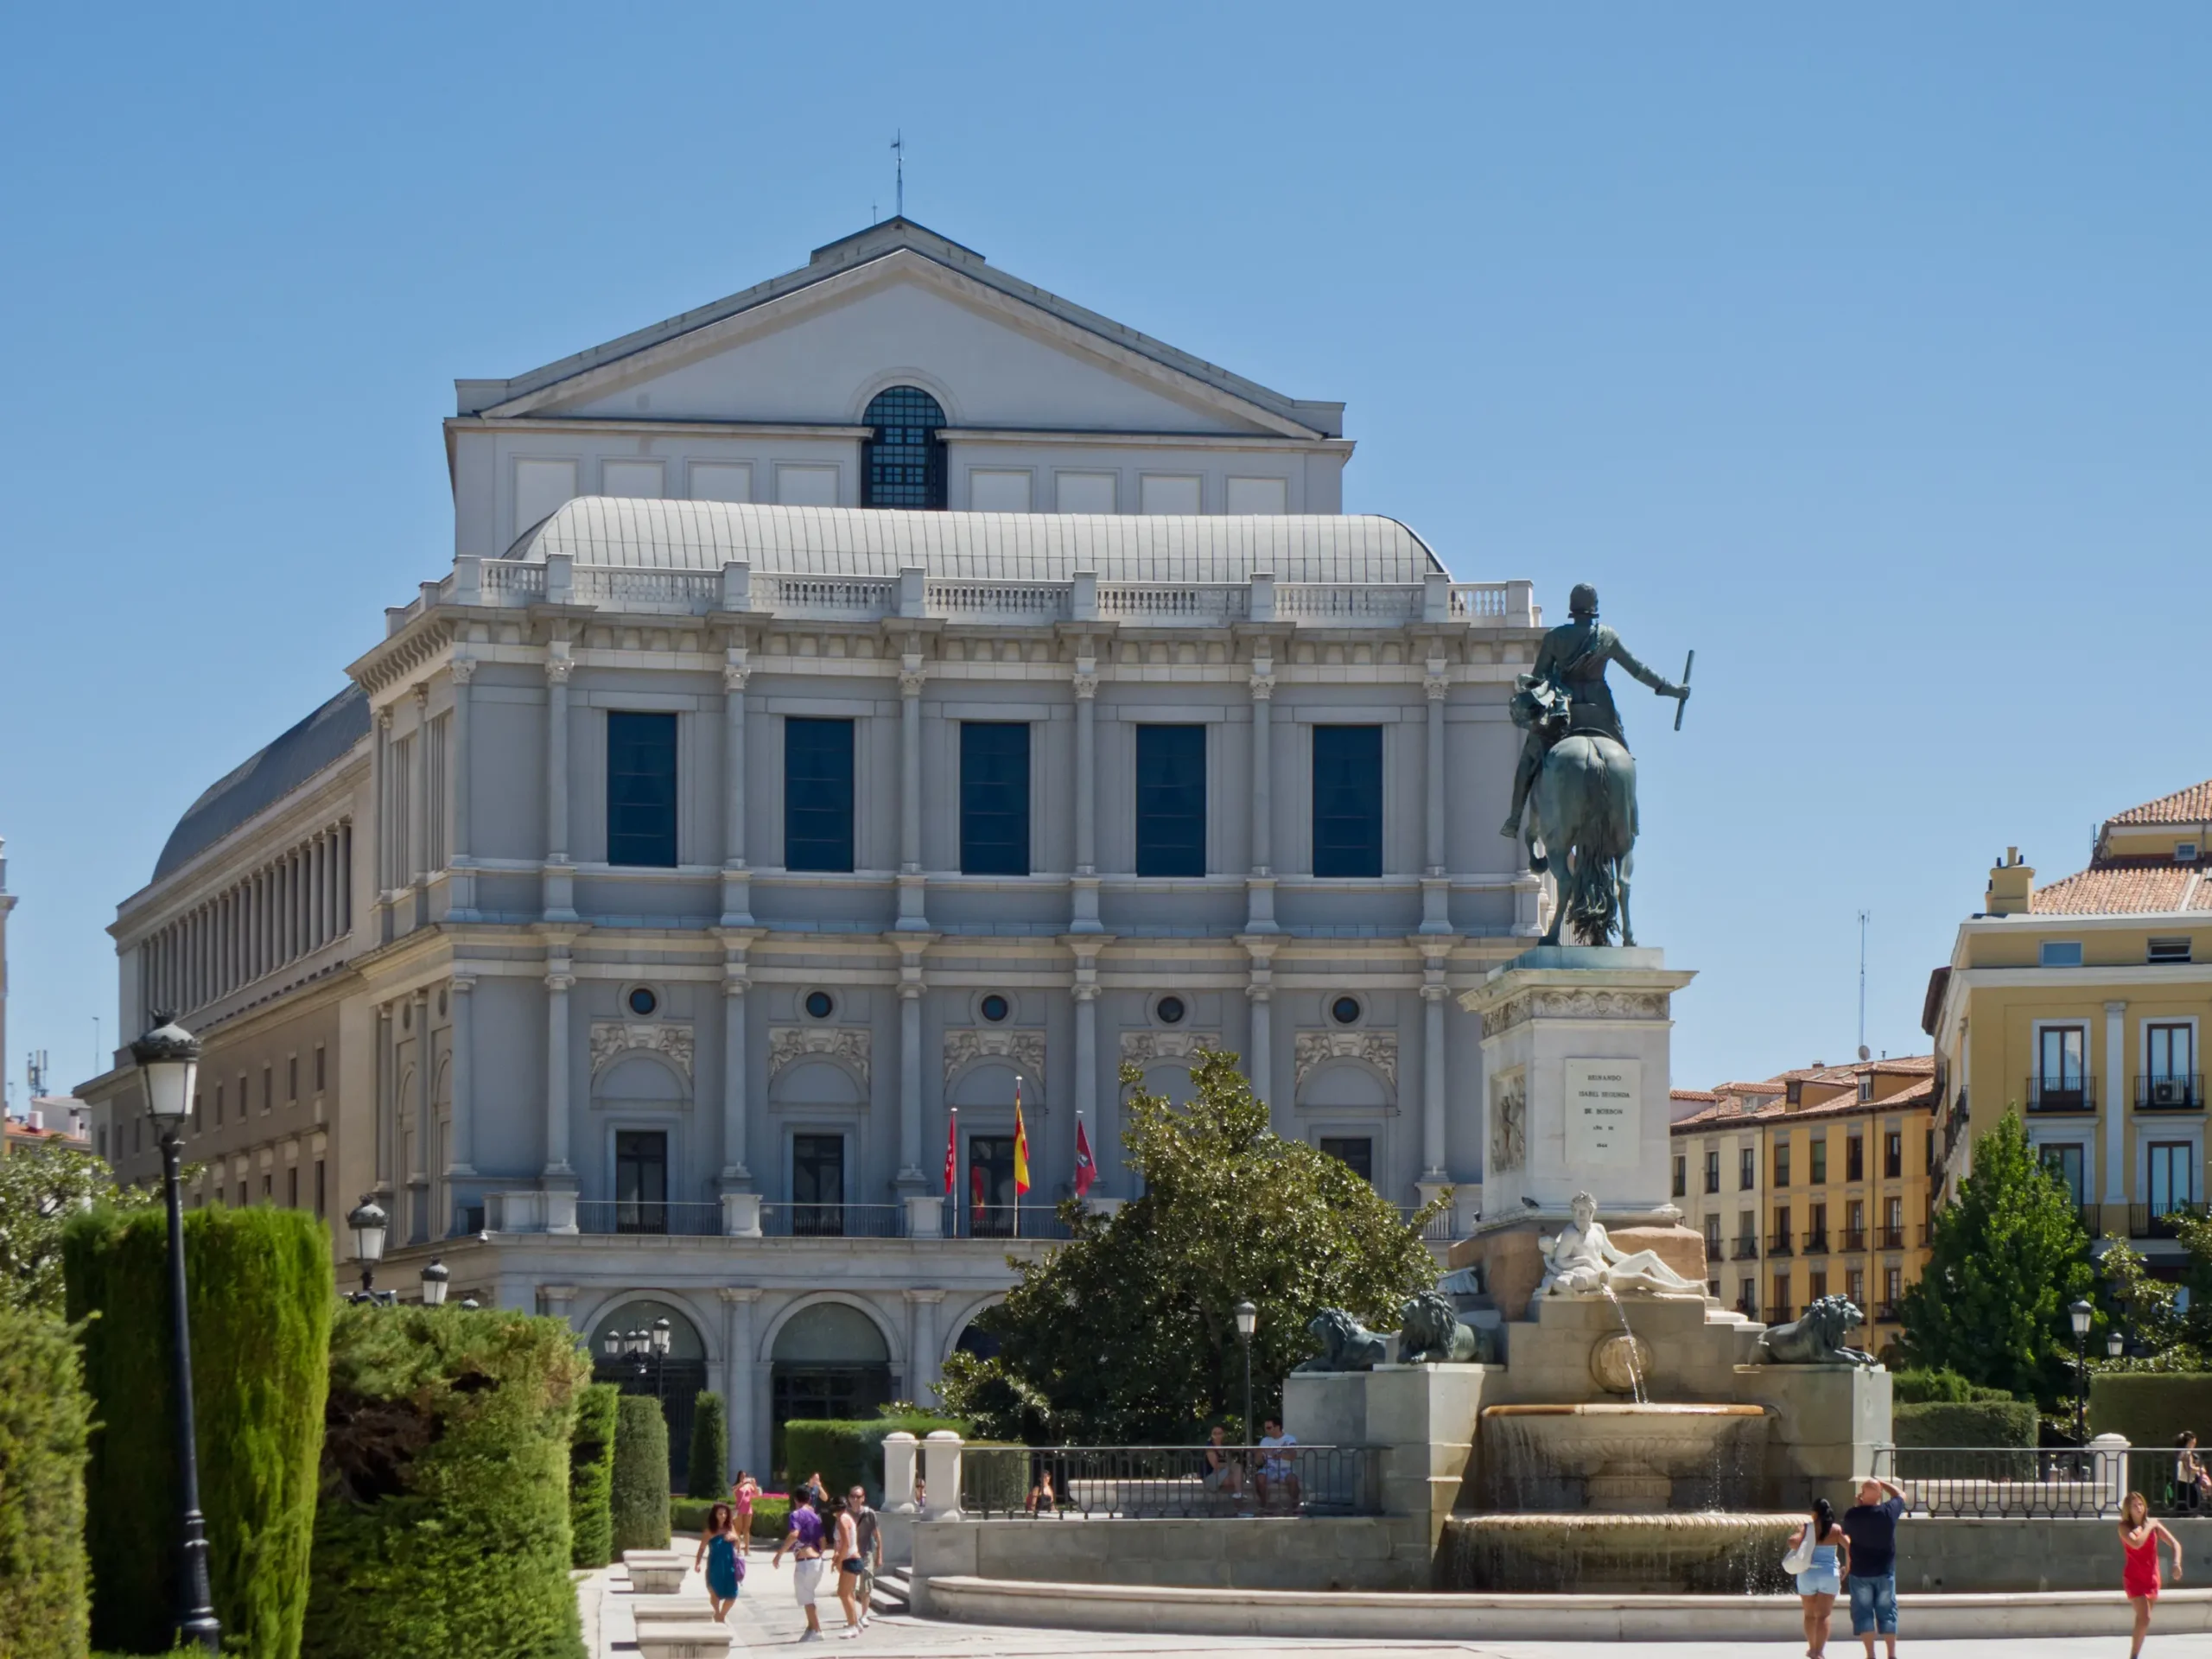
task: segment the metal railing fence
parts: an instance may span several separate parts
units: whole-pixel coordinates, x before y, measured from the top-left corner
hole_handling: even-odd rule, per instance
[[[2084,1447],[1923,1447],[1886,1446],[1876,1447],[1873,1472],[1894,1482],[1903,1490],[1908,1513],[1942,1518],[2018,1518],[2031,1516],[2117,1519],[2126,1494],[2140,1491],[2154,1515],[2183,1514],[2212,1508],[2212,1494],[2180,1480],[2174,1449],[2093,1445]]]
[[[905,1235],[905,1206],[899,1205],[866,1205],[845,1203],[804,1202],[798,1203],[763,1203],[760,1207],[761,1232],[764,1236],[833,1238],[896,1238]]]
[[[578,1199],[575,1205],[577,1231],[588,1235],[634,1235],[688,1236],[718,1236],[723,1231],[722,1207],[716,1203],[631,1200]]]
[[[1314,1446],[1246,1449],[1239,1446],[1026,1447],[968,1444],[963,1451],[960,1507],[964,1513],[985,1518],[1231,1518],[1262,1515],[1347,1516],[1379,1513],[1379,1461],[1368,1446]]]

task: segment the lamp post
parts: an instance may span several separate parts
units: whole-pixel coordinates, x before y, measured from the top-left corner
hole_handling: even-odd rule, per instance
[[[2086,1444],[2086,1395],[2088,1381],[2086,1368],[2086,1338],[2094,1317],[2094,1307],[2085,1300],[2076,1300],[2068,1309],[2076,1347],[2077,1374],[2076,1426],[2078,1444]]]
[[[357,1260],[360,1262],[360,1290],[347,1294],[348,1302],[375,1305],[395,1300],[392,1293],[376,1291],[373,1283],[373,1268],[383,1255],[388,1233],[389,1217],[371,1195],[365,1194],[358,1205],[346,1217],[346,1224],[353,1233]]]
[[[2107,1332],[2107,1347],[2108,1357],[2116,1362],[2124,1356],[2126,1346],[2126,1338],[2118,1327],[2114,1326]]]
[[[202,1046],[166,1013],[156,1014],[157,1027],[132,1045],[133,1059],[140,1072],[148,1113],[156,1128],[162,1154],[168,1224],[175,1428],[179,1475],[179,1572],[176,1590],[176,1629],[179,1643],[199,1645],[213,1655],[219,1649],[219,1625],[212,1606],[204,1517],[200,1507],[180,1176],[180,1132],[190,1108]]]
[[[422,1302],[425,1307],[435,1309],[444,1305],[449,1287],[450,1271],[435,1257],[421,1272]]]
[[[672,1348],[672,1330],[670,1319],[663,1317],[655,1321],[651,1335],[651,1345],[656,1363],[656,1395],[664,1407],[664,1386],[665,1360]]]
[[[1244,1448],[1249,1454],[1253,1446],[1251,1347],[1251,1340],[1256,1327],[1257,1308],[1249,1300],[1242,1300],[1235,1306],[1233,1312],[1243,1359],[1244,1382],[1243,1425]]]

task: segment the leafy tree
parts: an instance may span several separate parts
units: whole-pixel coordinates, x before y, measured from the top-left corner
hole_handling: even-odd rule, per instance
[[[106,1162],[75,1148],[48,1144],[0,1160],[0,1306],[60,1314],[63,1307],[62,1234],[69,1219],[99,1205],[116,1211],[132,1211],[162,1202],[158,1187],[118,1187]]]
[[[1936,1217],[1929,1262],[1921,1279],[1906,1291],[1901,1307],[1906,1349],[1914,1365],[1955,1370],[1972,1382],[2039,1401],[2049,1409],[2073,1393],[2073,1342],[2066,1306],[2091,1291],[2094,1279],[2085,1233],[2067,1187],[2042,1166],[2017,1114],[2009,1112],[1974,1145],[1973,1173],[1961,1184],[1958,1202]]]
[[[1179,1443],[1207,1420],[1241,1414],[1244,1375],[1232,1309],[1248,1297],[1260,1310],[1251,1352],[1255,1414],[1278,1410],[1282,1376],[1316,1350],[1305,1325],[1322,1307],[1340,1306],[1373,1324],[1393,1327],[1402,1300],[1435,1283],[1436,1266],[1421,1233],[1443,1199],[1408,1221],[1343,1162],[1269,1132],[1268,1113],[1229,1054],[1209,1054],[1194,1069],[1195,1096],[1185,1109],[1141,1090],[1141,1072],[1126,1065],[1126,1154],[1144,1192],[1109,1218],[1064,1205],[1072,1239],[1034,1264],[1014,1263],[1020,1281],[1003,1303],[978,1321],[1001,1345],[992,1358],[953,1355],[940,1390],[947,1410],[976,1421],[984,1434],[1037,1443]]]

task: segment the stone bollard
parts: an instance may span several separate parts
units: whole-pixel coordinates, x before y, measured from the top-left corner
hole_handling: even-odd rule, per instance
[[[928,1521],[963,1519],[959,1506],[962,1465],[962,1438],[957,1433],[944,1429],[930,1433],[923,1445],[926,1504],[923,1517]]]
[[[2093,1437],[2088,1443],[2094,1501],[2101,1513],[2115,1513],[2129,1488],[2127,1468],[2130,1444],[2126,1438],[2113,1433]]]
[[[912,1495],[918,1443],[913,1435],[905,1431],[895,1431],[885,1435],[882,1444],[885,1473],[882,1508],[887,1514],[912,1515],[918,1511]]]

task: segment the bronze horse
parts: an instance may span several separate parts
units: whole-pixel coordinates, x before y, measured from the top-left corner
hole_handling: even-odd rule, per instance
[[[1567,699],[1554,684],[1524,675],[1511,702],[1511,717],[1516,726],[1541,733],[1548,747],[1530,798],[1523,833],[1531,870],[1553,874],[1557,897],[1554,917],[1540,944],[1558,945],[1565,925],[1582,945],[1634,944],[1629,899],[1637,820],[1634,759],[1625,747],[1607,734],[1568,731]]]

